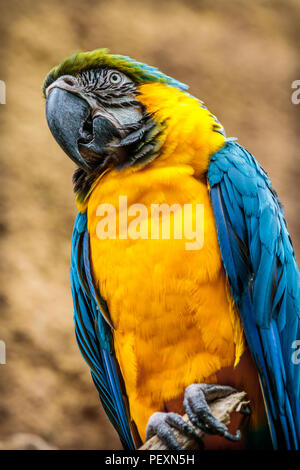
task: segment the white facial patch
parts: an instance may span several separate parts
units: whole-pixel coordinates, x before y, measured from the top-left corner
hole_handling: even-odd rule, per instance
[[[120,123],[121,127],[138,122],[141,119],[142,115],[141,110],[139,107],[135,107],[131,106],[132,107],[125,108],[121,108],[111,109],[110,111],[113,115],[116,120]]]

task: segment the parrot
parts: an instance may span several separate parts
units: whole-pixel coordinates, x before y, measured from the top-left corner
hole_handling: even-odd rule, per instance
[[[123,55],[113,54],[106,48],[72,54],[50,70],[42,86],[49,129],[62,150],[76,165],[73,181],[77,213],[72,236],[70,280],[74,309],[75,336],[81,353],[89,368],[103,407],[118,434],[124,449],[135,450],[156,434],[168,449],[182,450],[175,429],[196,442],[199,449],[300,449],[300,369],[298,356],[300,341],[300,323],[299,272],[282,205],[266,173],[252,154],[232,137],[227,137],[224,127],[200,100],[189,93],[187,85],[163,73],[157,68]],[[250,403],[241,413],[234,413],[228,427],[212,415],[209,403],[228,396],[235,391],[245,391]],[[182,207],[187,208],[192,225],[202,221],[192,235],[197,235],[197,246],[191,243],[191,231],[182,235],[182,220],[177,217]],[[155,236],[149,228],[155,221],[159,225]],[[173,229],[170,236],[163,231],[168,225]],[[189,423],[182,418],[186,412]],[[205,435],[200,439],[197,430]]]

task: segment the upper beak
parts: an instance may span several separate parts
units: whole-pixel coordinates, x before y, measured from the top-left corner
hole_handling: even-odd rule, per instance
[[[74,94],[55,86],[50,92],[47,98],[46,105],[46,116],[49,127],[55,139],[68,156],[81,167],[84,169],[90,168],[81,155],[78,148],[78,142],[82,135],[83,126],[90,114],[90,107],[85,101]]]

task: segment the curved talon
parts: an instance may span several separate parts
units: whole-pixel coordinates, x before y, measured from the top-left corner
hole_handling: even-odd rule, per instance
[[[246,416],[250,416],[252,413],[251,407],[248,405],[246,405],[242,407],[237,411],[241,414]]]
[[[242,435],[240,430],[237,430],[236,435],[231,434],[227,431],[225,431],[224,435],[223,433],[223,437],[224,437],[232,441],[239,441],[241,439],[241,435]]]

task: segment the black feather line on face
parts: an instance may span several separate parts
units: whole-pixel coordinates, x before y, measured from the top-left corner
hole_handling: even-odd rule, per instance
[[[137,84],[124,74],[110,68],[105,68],[86,71],[76,76],[78,82],[84,89],[85,93],[91,97],[103,108],[110,112],[112,116],[115,109],[134,107],[140,109],[141,117],[138,122],[131,123],[118,129],[122,137],[120,139],[113,136],[100,155],[88,150],[84,147],[79,147],[80,152],[88,164],[90,169],[86,170],[78,168],[73,175],[74,191],[79,195],[79,199],[84,199],[88,193],[94,181],[108,168],[114,168],[121,170],[128,167],[146,163],[156,157],[161,144],[158,138],[162,131],[162,126],[155,121],[154,116],[147,113],[143,104],[138,101],[139,90]],[[93,125],[91,121],[87,124],[86,134],[88,139],[93,133]],[[113,73],[119,74],[121,81],[117,84],[111,83],[111,77]]]
[[[127,168],[131,166],[144,165],[153,160],[158,154],[161,144],[157,139],[162,133],[163,127],[156,122],[151,115],[144,112],[142,119],[138,122],[134,123],[122,128],[125,137],[118,142],[113,142],[106,147],[102,156],[96,154],[86,155],[84,157],[88,162],[91,169],[89,173],[81,168],[77,168],[73,176],[74,191],[80,195],[80,198],[84,199],[96,179],[108,168],[113,168],[120,170]]]

